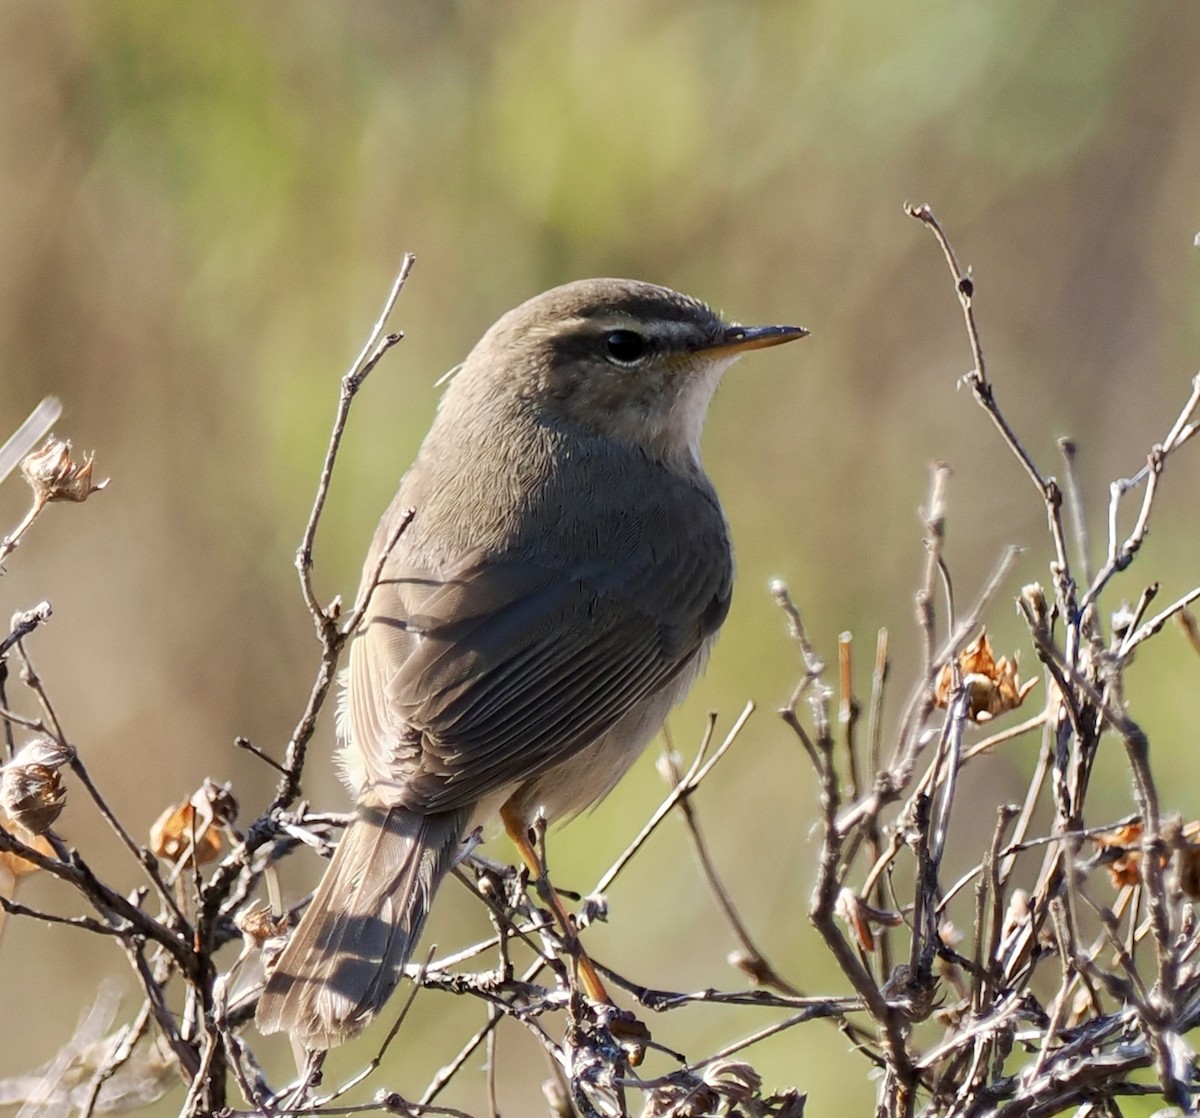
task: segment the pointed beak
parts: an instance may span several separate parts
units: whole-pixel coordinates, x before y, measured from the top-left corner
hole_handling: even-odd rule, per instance
[[[711,348],[714,351],[726,353],[733,352],[737,353],[779,345],[808,336],[809,331],[803,327],[782,325],[749,327],[736,325],[727,328],[721,341]]]

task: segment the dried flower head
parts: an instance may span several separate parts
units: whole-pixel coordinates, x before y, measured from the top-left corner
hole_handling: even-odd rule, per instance
[[[715,1060],[705,1066],[698,1076],[690,1072],[679,1072],[666,1077],[666,1082],[649,1092],[641,1118],[701,1118],[708,1115],[739,1115],[755,1116],[781,1113],[772,1106],[776,1099],[764,1100],[760,1098],[762,1078],[750,1064],[726,1058]],[[803,1111],[791,1111],[798,1115]]]
[[[944,946],[950,948],[955,948],[962,943],[965,937],[963,932],[951,920],[943,920],[938,927],[938,938]]]
[[[1044,589],[1040,584],[1035,582],[1022,587],[1018,601],[1025,615],[1039,632],[1047,631],[1052,614],[1052,608],[1047,599]]]
[[[996,659],[985,630],[959,654],[958,664],[969,699],[967,715],[973,720],[982,723],[1018,707],[1037,682],[1036,678],[1021,682],[1018,675],[1018,657]],[[934,698],[937,705],[943,708],[948,706],[953,683],[952,666],[948,663],[942,669],[935,689]]]
[[[260,900],[255,900],[237,913],[234,918],[235,924],[241,932],[246,945],[260,947],[269,940],[281,937],[287,929],[289,922],[288,913],[275,916],[268,905]]]
[[[231,783],[219,784],[210,778],[205,778],[201,786],[193,795],[190,801],[202,819],[219,826],[229,826],[236,820],[239,810],[239,804],[233,793]]]
[[[70,746],[45,736],[32,739],[21,746],[6,767],[35,763],[56,769],[68,764],[75,759],[75,750]]]
[[[6,767],[0,779],[0,801],[8,817],[32,833],[41,834],[50,828],[65,805],[66,792],[61,783],[57,770],[43,765],[31,764],[17,768]]]
[[[75,755],[70,748],[48,738],[36,738],[24,745],[0,771],[0,805],[11,820],[33,834],[42,834],[54,823],[65,805],[66,792],[57,771]]]
[[[88,454],[81,463],[71,459],[71,442],[50,436],[40,449],[29,454],[21,463],[21,472],[32,489],[37,504],[65,500],[82,502],[92,493],[104,488],[108,483],[108,479],[94,484],[92,480],[94,455]]]

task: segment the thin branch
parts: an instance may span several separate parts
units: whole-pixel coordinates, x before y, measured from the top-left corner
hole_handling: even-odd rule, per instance
[[[338,406],[313,505],[296,557],[302,593],[323,648],[321,665],[306,708],[285,749],[284,771],[270,812],[290,806],[299,793],[299,783],[307,745],[315,728],[316,719],[336,675],[336,666],[341,650],[352,631],[340,631],[337,622],[341,607],[336,600],[327,610],[318,603],[312,584],[313,551],[316,534],[327,497],[338,452],[354,399],[365,380],[385,354],[403,338],[402,333],[384,334],[387,322],[415,263],[415,256],[407,253],[378,319],[357,359],[342,380]],[[380,569],[390,551],[390,547],[381,556]],[[392,542],[392,546],[402,530],[401,526]],[[357,608],[353,616],[362,617]]]
[[[1065,497],[1071,521],[1079,564],[1084,583],[1090,585],[1094,576],[1090,540],[1087,525],[1086,514],[1081,492],[1078,473],[1078,450],[1075,440],[1064,437],[1058,440],[1058,445],[1064,460],[1065,480]]]
[[[794,997],[803,996],[801,991],[782,977],[757,945],[716,869],[694,805],[686,794],[678,800],[678,804],[707,884],[717,904],[742,950],[730,956],[730,961],[757,984],[770,986]],[[673,787],[677,787],[685,780],[679,769],[675,755],[668,749],[664,754],[664,764]]]
[[[605,893],[616,878],[675,806],[684,798],[691,795],[734,744],[755,708],[753,703],[748,702],[724,739],[711,758],[701,765],[704,754],[703,746],[687,775],[675,786],[634,839],[604,874],[591,891],[592,895]],[[712,718],[705,742],[711,733]]]
[[[1200,586],[1196,586],[1158,614],[1142,625],[1122,642],[1120,653],[1123,660],[1140,644],[1150,637],[1158,633],[1169,619],[1185,610],[1193,603],[1200,599]]]
[[[387,351],[402,339],[402,334],[385,334],[386,326],[415,263],[415,257],[410,253],[405,256],[382,310],[360,353],[343,379],[338,408],[322,468],[314,501],[296,558],[304,598],[311,614],[321,630],[320,619],[327,619],[327,614],[317,600],[311,581],[314,544],[319,523],[329,491],[337,455],[354,398],[363,382]]]
[[[0,658],[4,658],[10,649],[28,636],[38,627],[48,621],[52,614],[52,608],[49,602],[43,601],[31,609],[14,614],[8,635],[0,639]]]

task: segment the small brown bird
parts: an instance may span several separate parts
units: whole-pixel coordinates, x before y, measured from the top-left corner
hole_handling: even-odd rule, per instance
[[[592,279],[555,288],[506,313],[485,334],[449,383],[435,421],[376,532],[364,569],[367,578],[408,508],[416,511],[389,557],[353,644],[340,724],[343,772],[358,805],[313,900],[270,975],[256,1015],[262,1032],[286,1031],[314,1051],[333,1047],[364,1029],[393,991],[414,948],[436,891],[473,826],[498,812],[526,861],[537,870],[528,830],[540,812],[550,821],[577,813],[609,792],[651,739],[702,667],[731,601],[732,560],[726,520],[698,456],[702,423],[724,370],[744,352],[804,337],[806,330],[792,326],[745,327],[727,323],[704,303],[663,287],[618,279]],[[579,977],[590,997],[603,997],[603,989],[584,955]]]

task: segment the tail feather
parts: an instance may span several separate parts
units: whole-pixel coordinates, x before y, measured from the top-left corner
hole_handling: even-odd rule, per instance
[[[308,909],[273,968],[258,1006],[257,1025],[263,1033],[287,1031],[311,1049],[326,1050],[357,1034],[372,1020],[395,988],[420,935],[436,889],[453,864],[468,818],[462,811],[423,815],[399,808],[360,804]]]

